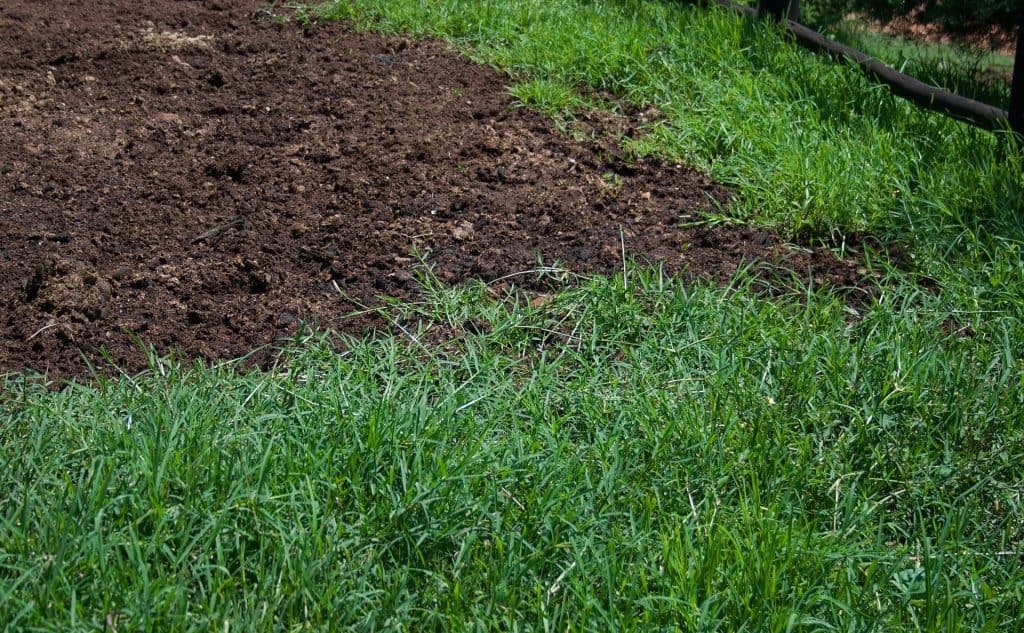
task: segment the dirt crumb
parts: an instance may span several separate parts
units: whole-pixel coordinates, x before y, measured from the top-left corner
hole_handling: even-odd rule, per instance
[[[112,280],[101,275],[84,262],[75,259],[47,258],[37,265],[31,277],[25,282],[25,303],[33,306],[41,312],[56,316],[68,316],[74,321],[84,322],[95,321],[102,318],[115,289]]]
[[[198,49],[209,49],[214,40],[213,36],[207,35],[190,36],[184,33],[172,31],[164,31],[156,32],[153,28],[148,28],[141,33],[141,41],[144,46],[164,51],[184,51]]]

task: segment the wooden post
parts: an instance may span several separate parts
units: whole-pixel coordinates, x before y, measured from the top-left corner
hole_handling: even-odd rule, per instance
[[[767,17],[776,21],[780,21],[785,17],[794,21],[799,21],[799,0],[759,0],[757,9],[759,17]]]
[[[1010,101],[1008,113],[1009,126],[1018,134],[1024,136],[1024,7],[1018,11],[1018,31]]]

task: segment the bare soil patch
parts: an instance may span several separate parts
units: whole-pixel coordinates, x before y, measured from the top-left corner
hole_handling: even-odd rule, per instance
[[[135,336],[163,352],[176,348],[186,358],[231,359],[292,334],[302,321],[356,333],[384,325],[370,317],[342,319],[361,304],[378,305],[381,296],[416,299],[415,266],[422,255],[440,279],[453,284],[473,277],[489,281],[555,261],[575,273],[612,273],[620,268],[622,242],[629,254],[690,278],[726,279],[745,263],[756,262],[767,276],[780,266],[840,288],[858,285],[864,270],[821,249],[795,249],[764,230],[722,227],[680,228],[681,220],[694,217],[730,194],[698,172],[652,160],[630,163],[618,150],[613,133],[637,134],[639,117],[593,117],[594,141],[576,142],[560,134],[546,118],[516,107],[506,89],[507,77],[462,58],[443,43],[354,33],[338,25],[305,29],[258,18],[253,1],[118,0],[41,3],[36,0],[6,0],[0,17],[0,371],[38,370],[57,377],[83,375],[89,362],[104,366],[106,357],[129,371],[145,367]],[[516,282],[538,290],[545,282],[526,276]]]

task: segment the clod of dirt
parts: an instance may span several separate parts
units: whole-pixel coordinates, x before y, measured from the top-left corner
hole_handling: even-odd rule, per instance
[[[451,230],[451,234],[454,239],[458,241],[464,241],[471,238],[474,234],[474,229],[472,224],[468,222],[461,222]]]
[[[215,37],[208,35],[200,35],[192,36],[185,33],[174,31],[156,31],[151,27],[142,31],[141,40],[143,46],[163,51],[185,51],[199,49],[210,49]]]
[[[86,263],[79,260],[62,258],[47,258],[38,265],[25,285],[25,301],[40,312],[55,316],[69,316],[72,320],[81,322],[94,321],[103,318],[107,306],[114,293],[115,282],[100,275]]]

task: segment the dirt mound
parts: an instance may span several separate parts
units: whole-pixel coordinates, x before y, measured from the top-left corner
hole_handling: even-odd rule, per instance
[[[46,258],[36,269],[26,284],[24,302],[39,311],[56,317],[67,316],[73,322],[88,322],[103,318],[115,287],[111,280],[100,275],[88,264],[79,260]]]
[[[128,371],[144,366],[136,335],[162,352],[176,347],[185,357],[232,358],[293,333],[302,320],[357,333],[381,323],[341,317],[384,296],[415,299],[417,257],[423,257],[441,279],[454,283],[474,276],[488,281],[554,262],[576,272],[610,273],[620,268],[622,253],[663,264],[668,271],[722,280],[754,259],[790,268],[840,287],[858,284],[857,263],[837,260],[824,250],[792,249],[767,232],[746,228],[678,228],[729,194],[694,170],[655,161],[627,162],[606,133],[607,116],[594,117],[591,141],[570,141],[541,116],[516,107],[499,73],[461,58],[442,43],[347,32],[341,25],[303,29],[256,17],[253,2],[126,1],[47,3],[8,0],[0,15],[0,371],[33,369],[63,376],[81,375],[88,359],[102,365],[101,349]],[[636,135],[636,122],[625,115],[612,126]]]

